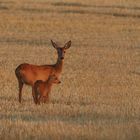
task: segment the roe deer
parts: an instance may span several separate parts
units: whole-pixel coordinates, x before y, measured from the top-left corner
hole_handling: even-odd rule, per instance
[[[52,86],[54,83],[57,84],[61,83],[55,75],[50,75],[47,81],[43,82],[42,80],[37,80],[34,84],[33,90],[34,90],[36,100],[36,104],[40,104],[40,102],[41,102],[45,103],[49,101],[49,94],[51,90]]]
[[[19,87],[19,101],[21,104],[22,90],[24,84],[29,85],[32,87],[32,95],[35,103],[36,103],[35,96],[33,88],[34,83],[38,80],[47,81],[49,76],[51,75],[55,75],[57,78],[61,74],[63,66],[64,56],[65,53],[68,48],[70,48],[71,44],[71,41],[69,41],[63,46],[65,47],[59,47],[56,43],[51,40],[51,42],[54,48],[57,50],[58,58],[56,63],[51,65],[36,65],[25,63],[21,64],[16,68],[15,73],[18,81]]]

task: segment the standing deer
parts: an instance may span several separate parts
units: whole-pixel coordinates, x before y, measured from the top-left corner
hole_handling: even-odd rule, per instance
[[[35,103],[36,103],[35,94],[33,88],[34,83],[38,80],[47,81],[49,76],[52,75],[56,75],[54,76],[59,77],[62,71],[64,59],[64,55],[67,49],[70,48],[71,44],[71,41],[67,42],[64,46],[65,47],[59,47],[56,43],[51,40],[51,42],[54,48],[57,50],[58,58],[56,63],[51,65],[36,65],[24,63],[19,65],[16,69],[15,72],[18,81],[19,87],[19,101],[21,104],[22,90],[24,84],[29,85],[32,87],[32,95]]]
[[[45,103],[49,101],[49,94],[51,90],[52,86],[54,83],[57,84],[61,83],[58,78],[54,75],[50,75],[47,81],[45,81],[45,82],[41,80],[37,80],[34,84],[33,90],[34,90],[36,100],[36,104],[40,104],[40,102],[41,102]]]

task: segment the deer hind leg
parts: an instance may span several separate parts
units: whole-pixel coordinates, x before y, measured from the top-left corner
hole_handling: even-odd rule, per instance
[[[15,75],[16,75],[18,81],[19,91],[19,102],[21,103],[22,92],[23,84],[24,84],[22,80],[22,77],[20,73],[20,66],[18,66],[15,71]]]
[[[18,79],[19,87],[19,102],[21,103],[22,94],[23,82],[19,80]]]

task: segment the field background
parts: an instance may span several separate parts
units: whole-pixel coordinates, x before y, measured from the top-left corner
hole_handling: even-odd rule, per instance
[[[0,90],[0,139],[5,140],[13,139],[26,140],[39,140],[102,140],[140,140],[140,0],[84,0],[36,0],[0,0]],[[62,46],[68,41],[72,39],[72,46],[66,53],[63,71],[61,78],[62,83],[53,87],[50,97],[50,103],[38,106],[34,105],[31,93],[31,88],[26,85],[23,89],[23,96],[21,105],[18,102],[18,86],[14,71],[17,66],[22,63],[40,64],[51,64],[55,63],[57,58],[56,51],[51,44],[50,39],[52,39]]]

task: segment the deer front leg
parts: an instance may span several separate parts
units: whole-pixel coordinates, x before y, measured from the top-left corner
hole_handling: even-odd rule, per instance
[[[37,96],[36,98],[34,87],[32,87],[32,93],[33,99],[35,104],[37,104]]]

